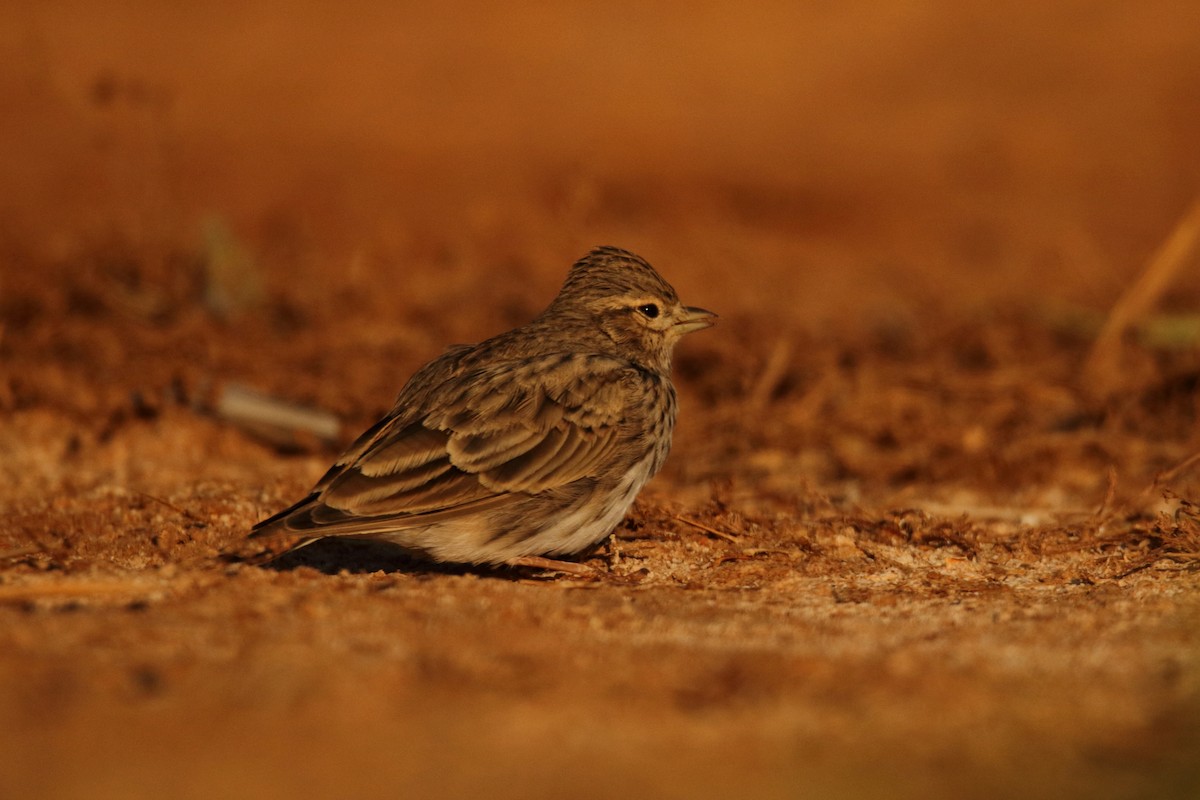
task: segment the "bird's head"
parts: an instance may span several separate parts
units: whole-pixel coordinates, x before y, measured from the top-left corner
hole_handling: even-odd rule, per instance
[[[573,265],[559,294],[547,312],[589,329],[589,336],[609,345],[605,350],[656,371],[665,372],[669,370],[673,348],[683,335],[709,327],[715,323],[716,315],[702,308],[684,306],[673,289],[645,260],[634,254],[614,247],[601,247],[593,250]]]

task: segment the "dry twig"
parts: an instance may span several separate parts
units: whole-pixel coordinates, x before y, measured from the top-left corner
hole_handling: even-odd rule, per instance
[[[711,527],[685,517],[681,515],[675,515],[674,519],[709,534],[733,543],[737,543],[738,539],[734,536],[728,533]]]
[[[1122,338],[1129,328],[1155,304],[1168,287],[1176,274],[1195,252],[1200,241],[1200,199],[1196,199],[1172,232],[1151,258],[1139,277],[1126,290],[1114,306],[1096,340],[1084,366],[1084,378],[1102,394],[1119,384],[1118,361]]]
[[[185,509],[178,506],[163,498],[139,490],[133,489],[133,493],[143,498],[160,504],[174,511],[188,520],[201,526],[207,525],[206,521],[195,514]]]
[[[1175,466],[1156,475],[1154,480],[1143,490],[1142,495],[1148,495],[1156,489],[1173,481],[1190,468],[1200,462],[1200,450],[1187,458]]]
[[[335,442],[340,434],[340,423],[334,415],[324,411],[304,407],[275,398],[237,384],[230,383],[223,386],[216,400],[214,411],[215,415],[281,447],[297,447],[305,437],[313,437],[326,444]]]
[[[748,395],[747,405],[752,412],[758,412],[765,408],[772,396],[786,376],[792,350],[791,341],[786,337],[780,337],[775,343],[761,372]]]

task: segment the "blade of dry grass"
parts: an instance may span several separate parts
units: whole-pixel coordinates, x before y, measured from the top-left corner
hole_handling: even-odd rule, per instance
[[[738,539],[732,535],[691,519],[685,517],[681,515],[676,515],[674,519],[699,530],[706,533],[731,542],[737,543]]]
[[[1118,386],[1121,378],[1118,363],[1123,335],[1157,302],[1181,268],[1195,252],[1200,241],[1200,197],[1187,211],[1164,242],[1149,260],[1139,277],[1126,290],[1114,306],[1099,334],[1084,365],[1083,375],[1088,385],[1099,394],[1107,393]]]
[[[792,346],[790,340],[786,337],[781,337],[776,341],[760,374],[756,380],[747,398],[747,405],[751,412],[756,414],[761,412],[768,404],[772,395],[786,375],[792,352]]]

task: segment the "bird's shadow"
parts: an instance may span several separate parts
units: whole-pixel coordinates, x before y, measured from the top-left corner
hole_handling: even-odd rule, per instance
[[[458,575],[472,575],[506,580],[525,579],[553,580],[568,577],[558,572],[526,567],[501,565],[479,565],[435,562],[410,554],[401,548],[381,542],[330,537],[273,557],[244,557],[230,554],[224,558],[229,562],[254,564],[261,568],[279,572],[288,572],[301,568],[310,568],[326,575],[348,574],[395,573],[417,576]]]

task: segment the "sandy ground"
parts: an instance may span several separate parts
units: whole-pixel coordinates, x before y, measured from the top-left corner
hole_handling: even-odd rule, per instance
[[[722,5],[457,9],[366,3],[295,8],[209,3],[185,12],[154,4],[14,4],[0,51],[0,247],[0,797],[426,796],[563,797],[1193,797],[1200,794],[1200,545],[1200,360],[1195,323],[1200,294],[1194,257],[1098,368],[1085,369],[1106,316],[1184,215],[1200,184],[1197,15],[1191,4],[767,4],[751,15]],[[264,567],[232,560],[251,524],[298,498],[347,442],[385,410],[408,374],[451,342],[474,341],[527,320],[551,299],[570,262],[599,242],[640,251],[693,303],[719,311],[722,324],[681,344],[675,367],[682,408],[673,456],[608,543],[587,558],[597,577],[433,567],[368,544],[321,542]],[[338,436],[268,439],[214,410],[231,385],[334,415]]]

